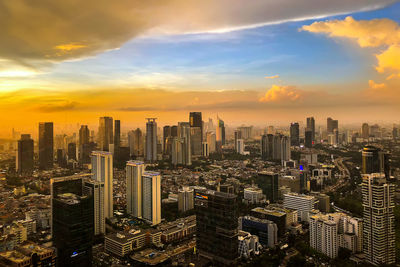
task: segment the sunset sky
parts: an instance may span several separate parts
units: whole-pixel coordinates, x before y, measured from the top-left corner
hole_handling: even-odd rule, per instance
[[[249,124],[260,125],[288,123],[313,115],[322,124],[329,115],[344,123],[361,122],[400,122],[400,2],[391,0],[209,0],[118,0],[81,0],[58,1],[0,0],[0,136],[9,135],[11,126],[22,132],[36,129],[38,121],[54,121],[56,125],[97,123],[100,116],[108,115],[121,120],[124,126],[139,126],[145,123],[144,117],[157,117],[161,125],[188,119],[188,111],[202,111],[204,120],[217,114],[229,124]]]

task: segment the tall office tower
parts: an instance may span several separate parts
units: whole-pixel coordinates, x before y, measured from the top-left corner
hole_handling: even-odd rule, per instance
[[[271,134],[266,134],[268,135],[263,135],[261,139],[261,151],[262,159],[265,160],[272,160],[273,158],[273,140],[274,136]]]
[[[252,138],[253,136],[253,126],[242,126],[237,129],[240,131],[241,135],[241,139],[247,140]]]
[[[53,167],[53,163],[54,159],[53,158],[54,154],[53,141],[53,123],[51,122],[40,122],[39,125],[39,168],[42,169],[50,169]]]
[[[77,160],[76,153],[77,148],[76,147],[76,143],[69,143],[68,146],[67,156],[68,154],[68,160]]]
[[[285,136],[282,136],[281,141],[281,156],[282,164],[284,161],[288,161],[292,158],[291,157],[290,141],[289,137]]]
[[[318,214],[310,217],[310,246],[316,250],[326,255],[331,258],[336,258],[338,255],[339,246],[338,225],[333,219],[328,217],[327,215]]]
[[[217,117],[216,137],[216,149],[218,152],[222,152],[222,146],[225,145],[225,128],[224,121]]]
[[[101,182],[90,179],[84,180],[83,194],[87,196],[91,196],[93,200],[93,208],[94,228],[94,235],[105,234],[105,225],[104,202],[104,182]]]
[[[397,139],[399,134],[398,128],[394,125],[393,128],[392,133],[392,137],[393,139]]]
[[[57,149],[56,155],[57,163],[59,167],[65,167],[66,165],[66,159],[65,150],[63,149]]]
[[[369,127],[368,123],[363,123],[362,125],[361,132],[361,136],[364,140],[368,140],[369,136]]]
[[[22,134],[20,140],[18,140],[18,143],[16,159],[16,169],[17,173],[21,175],[23,174],[27,175],[32,174],[34,165],[34,142],[31,138],[30,134]]]
[[[363,176],[363,181],[361,185],[362,189],[364,230],[363,235],[363,252],[365,253],[367,261],[376,265],[391,264],[395,264],[395,223],[394,210],[395,204],[394,200],[395,186],[387,183],[385,176],[381,173],[375,173],[371,174],[367,174]]]
[[[159,224],[161,221],[161,176],[159,172],[143,172],[142,179],[142,218],[153,225]]]
[[[185,212],[194,208],[194,190],[186,186],[183,186],[182,188],[178,190],[178,210],[182,212]]]
[[[363,148],[362,155],[362,173],[366,174],[377,173],[383,172],[384,167],[383,164],[384,164],[383,155],[382,151],[378,148],[373,146],[366,146]]]
[[[178,137],[178,126],[176,125],[172,126],[171,127],[171,136],[174,137]]]
[[[142,217],[142,176],[145,169],[145,165],[143,161],[128,161],[126,165],[126,193],[127,209],[127,213],[135,217],[140,218]]]
[[[291,123],[290,128],[290,134],[291,146],[299,146],[300,144],[299,129],[299,125],[296,121],[295,123]]]
[[[205,157],[209,157],[209,152],[210,154],[209,150],[209,146],[208,142],[203,142],[202,145],[202,156]]]
[[[82,176],[75,175],[75,176],[56,178],[50,179],[51,200],[52,220],[51,224],[53,244],[57,250],[57,266],[92,266],[92,261],[93,225],[93,198],[90,196],[84,196],[82,191],[83,187]]]
[[[310,130],[312,133],[312,141],[316,141],[315,134],[315,121],[314,117],[308,117],[306,120],[306,128]]]
[[[277,134],[273,136],[273,149],[272,151],[273,155],[273,159],[276,160],[281,160],[281,142],[282,136],[281,134]]]
[[[114,142],[113,140],[114,146],[114,157],[119,157],[119,150],[121,143],[121,129],[120,120],[115,120],[114,123]]]
[[[171,126],[164,126],[163,129],[163,154],[165,155],[169,155],[171,147],[168,146],[168,140],[171,141]]]
[[[199,255],[207,258],[215,262],[215,267],[219,264],[229,265],[233,265],[238,257],[238,214],[237,199],[236,195],[204,189],[195,189],[195,202],[196,224],[196,247],[199,251]]]
[[[79,139],[78,143],[79,153],[79,160],[80,164],[90,163],[90,154],[91,153],[89,144],[90,142],[90,132],[87,125],[81,125],[79,132]]]
[[[98,134],[99,138],[99,146],[102,151],[109,151],[110,144],[113,144],[113,118],[109,117],[100,117],[99,122],[99,130]]]
[[[128,133],[128,140],[130,152],[130,156],[136,156],[134,157],[142,156],[143,154],[143,139],[142,132],[138,127],[137,129]]]
[[[189,121],[191,134],[190,139],[191,137],[191,147],[192,155],[197,156],[201,156],[202,152],[203,131],[202,122],[202,113],[200,112],[190,112],[189,117]]]
[[[305,147],[308,148],[312,148],[313,145],[312,132],[310,129],[306,129],[305,132]]]
[[[216,134],[213,132],[207,132],[207,142],[209,146],[209,151],[210,153],[214,153],[216,150]]]
[[[109,218],[113,217],[113,157],[111,152],[99,151],[94,151],[91,156],[92,168],[92,176],[93,180],[105,183],[104,184],[104,214],[105,218]]]
[[[191,159],[192,155],[191,146],[191,129],[189,123],[185,122],[179,122],[178,125],[178,140],[181,147],[181,148],[177,150],[182,152],[180,157],[182,158],[181,163],[177,163],[180,164],[187,165],[191,165]]]
[[[242,139],[242,134],[240,130],[235,130],[234,133],[234,147],[236,152],[237,150],[237,141],[238,139]]]
[[[149,162],[156,162],[157,160],[157,127],[156,118],[147,118],[146,129],[146,160]]]
[[[242,139],[237,139],[236,142],[236,153],[243,155],[244,155],[244,140]]]
[[[329,117],[328,119],[327,117],[327,130],[328,134],[329,134],[333,133],[334,129],[338,129],[338,120],[333,120],[333,119]]]
[[[279,196],[278,197],[279,179],[279,175],[278,173],[270,172],[260,172],[259,174],[258,172],[258,177],[257,181],[259,181],[259,187],[264,191],[262,192],[266,195],[266,199],[273,203],[277,201]]]

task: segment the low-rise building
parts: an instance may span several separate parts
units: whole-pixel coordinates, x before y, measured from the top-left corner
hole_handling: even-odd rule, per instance
[[[164,243],[170,243],[182,240],[183,239],[193,235],[196,231],[196,217],[197,216],[193,215],[188,217],[179,219],[173,222],[170,222],[159,226],[158,228],[161,232],[161,242]]]
[[[243,231],[239,231],[238,237],[239,243],[238,247],[239,257],[248,258],[249,258],[253,255],[258,255],[259,253],[259,249],[260,245],[259,244],[259,240],[258,236],[250,234],[250,233]]]
[[[260,203],[265,201],[265,195],[263,194],[262,189],[255,187],[244,188],[244,199],[247,203],[256,204]]]

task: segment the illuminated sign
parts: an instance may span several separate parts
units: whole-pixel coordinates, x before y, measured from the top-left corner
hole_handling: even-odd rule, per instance
[[[208,196],[202,195],[198,193],[196,193],[196,198],[201,199],[208,199]]]

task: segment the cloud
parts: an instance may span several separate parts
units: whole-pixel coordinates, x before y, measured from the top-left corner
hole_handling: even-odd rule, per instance
[[[34,110],[39,112],[46,113],[61,112],[70,111],[76,109],[78,103],[76,102],[67,102],[63,103],[51,104],[46,104],[39,106],[38,106],[32,110]]]
[[[360,47],[378,47],[384,49],[376,55],[377,61],[376,70],[380,73],[389,73],[388,80],[400,76],[400,26],[395,21],[388,19],[356,20],[351,17],[347,17],[343,20],[333,20],[329,21],[315,22],[310,25],[306,25],[301,28],[301,30],[316,33],[323,33],[335,38],[346,38],[356,40]]]
[[[281,77],[278,75],[275,75],[271,76],[266,76],[265,79],[275,79]]]
[[[369,87],[372,89],[382,89],[386,87],[386,84],[384,83],[375,83],[373,80],[369,80],[368,83],[369,83]]]
[[[369,0],[339,0],[335,1],[327,0],[284,0],[280,1],[266,0],[205,0],[201,1],[195,0],[121,0],[117,1],[101,0],[71,0],[65,1],[43,0],[39,1],[20,0],[0,1],[0,27],[2,31],[2,36],[0,44],[0,58],[12,60],[26,66],[41,66],[41,60],[51,63],[90,56],[112,49],[118,48],[128,41],[138,36],[153,34],[176,34],[202,32],[222,32],[277,23],[324,17],[336,14],[342,14],[380,8],[395,2],[394,0],[383,0],[378,2]]]
[[[293,86],[286,86],[272,85],[272,87],[266,92],[264,96],[259,99],[260,102],[279,102],[286,101],[293,102],[297,101],[302,100],[302,95],[303,95],[302,91],[301,91],[297,89]]]

